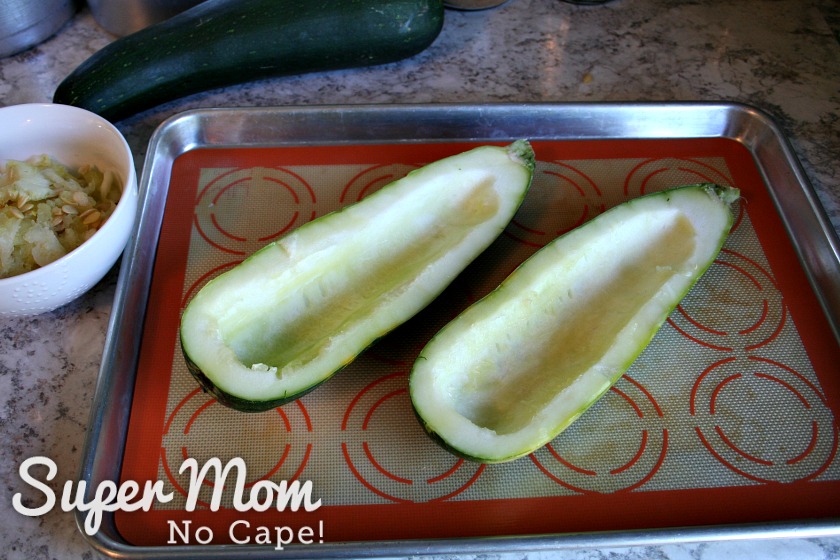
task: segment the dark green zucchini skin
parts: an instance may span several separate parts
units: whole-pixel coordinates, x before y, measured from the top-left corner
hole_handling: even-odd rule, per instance
[[[204,392],[210,394],[220,403],[239,412],[254,413],[259,413],[276,408],[297,400],[320,386],[327,378],[303,391],[281,398],[262,401],[257,401],[245,399],[230,394],[217,387],[195,363],[189,358],[188,354],[182,347],[182,351],[188,371],[199,384]]]
[[[165,102],[202,91],[269,77],[374,65],[397,61],[417,54],[429,46],[439,34],[443,24],[444,12],[441,0],[208,0],[167,20],[117,40],[98,51],[66,77],[54,94],[53,102],[83,107],[110,120],[119,120]]]

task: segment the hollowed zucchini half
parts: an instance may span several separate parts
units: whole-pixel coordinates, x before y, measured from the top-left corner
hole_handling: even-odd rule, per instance
[[[727,237],[733,220],[730,204],[738,198],[738,190],[705,184],[662,191],[625,202],[551,242],[519,266],[500,286],[450,322],[424,347],[410,373],[410,396],[417,416],[435,439],[462,456],[488,463],[512,460],[531,453],[552,440],[604,394],[634,362],[668,316],[714,260]]]
[[[530,185],[534,167],[534,153],[528,141],[518,141],[506,147],[484,146],[426,165],[352,205],[308,223],[254,253],[242,263],[207,283],[190,301],[181,318],[180,339],[187,366],[199,383],[222,403],[243,411],[263,411],[301,397],[351,362],[362,350],[424,308],[502,232],[520,205]]]

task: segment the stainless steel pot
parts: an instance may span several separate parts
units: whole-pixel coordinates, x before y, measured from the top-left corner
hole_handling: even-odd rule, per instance
[[[97,23],[107,31],[115,35],[124,36],[164,20],[201,2],[203,0],[88,0],[88,4]]]
[[[0,57],[4,57],[20,52],[38,44],[57,32],[73,15],[77,8],[75,0],[3,0],[0,4]]]

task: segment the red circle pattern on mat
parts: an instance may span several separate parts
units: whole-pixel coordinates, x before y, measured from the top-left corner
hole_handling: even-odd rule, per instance
[[[636,165],[626,177],[624,187],[624,193],[626,197],[633,198],[668,188],[698,183],[713,183],[723,186],[732,186],[732,181],[714,166],[708,163],[688,158],[658,158],[646,160]]]
[[[708,348],[728,352],[738,349],[753,351],[770,343],[778,337],[786,322],[786,309],[782,295],[769,272],[753,260],[732,250],[724,249],[695,288],[688,294],[670,317],[668,321],[681,335]]]
[[[342,453],[354,477],[367,489],[377,495],[393,502],[422,502],[446,500],[461,493],[474,483],[484,469],[484,465],[468,462],[456,457],[438,446],[426,435],[418,422],[414,420],[408,393],[406,372],[398,372],[380,377],[358,392],[349,405],[343,419],[341,430],[345,436],[342,442]],[[410,420],[411,425],[405,429],[393,427],[394,418]],[[418,456],[424,457],[420,463],[412,460]]]
[[[243,458],[249,470],[245,487],[248,488],[260,480],[275,479],[293,481],[299,478],[309,459],[313,447],[310,439],[297,434],[310,434],[313,430],[311,419],[303,403],[299,400],[286,406],[257,414],[244,414],[223,406],[198,388],[183,398],[168,417],[165,425],[161,453],[161,460],[166,476],[180,494],[186,497],[189,486],[189,473],[178,473],[182,462],[189,457],[195,457],[200,466],[213,457],[219,457],[223,464],[235,457]],[[214,484],[205,479],[206,490],[200,496],[209,499]],[[203,507],[210,507],[207,499],[199,499],[198,504]],[[236,471],[229,475],[228,484],[235,480]],[[225,450],[224,458],[217,452],[220,447]],[[191,454],[191,449],[200,451],[201,456]],[[224,442],[217,446],[212,445],[214,441]],[[214,478],[211,470],[208,479]],[[166,444],[171,439],[173,445]],[[267,455],[266,450],[273,450]]]
[[[345,187],[341,191],[340,202],[345,205],[357,202],[388,184],[401,178],[419,166],[414,165],[399,164],[385,164],[374,166],[366,169],[352,177]]]
[[[766,266],[740,253],[725,248],[700,282],[667,321],[686,340],[710,350],[717,360],[703,371],[688,372],[687,391],[693,376],[698,376],[691,389],[689,434],[699,437],[700,447],[730,472],[754,482],[785,482],[817,478],[834,461],[838,446],[838,427],[819,388],[804,375],[783,363],[749,354],[769,347],[785,328],[787,310],[781,293]],[[432,442],[413,418],[405,370],[379,377],[357,392],[345,409],[341,429],[341,454],[351,474],[365,490],[389,502],[427,502],[445,500],[461,495],[479,479],[486,466],[459,459]],[[529,457],[542,476],[567,490],[584,494],[609,494],[637,490],[653,478],[665,462],[670,434],[662,410],[649,389],[627,374],[598,402],[599,418],[583,415],[562,435]],[[226,172],[209,182],[199,195],[194,223],[203,239],[226,254],[245,255],[316,216],[314,192],[302,178],[287,170],[256,168]],[[521,249],[535,250],[605,210],[608,203],[584,167],[558,162],[541,162],[538,181],[504,234]],[[290,480],[300,477],[312,449],[312,426],[302,402],[298,401],[264,415],[263,435],[276,438],[277,457],[259,455],[264,449],[247,449],[246,438],[229,437],[231,457],[241,455],[254,470],[248,483],[275,476]],[[224,419],[225,409],[196,390],[181,401],[168,419],[160,456],[169,481],[184,495],[184,479],[176,469],[189,454],[190,438],[200,437],[202,420],[213,415],[208,427],[237,427],[237,419]],[[475,299],[468,287],[455,282],[431,307],[407,337],[386,337],[368,351],[368,356],[393,368],[407,369],[427,340],[462,308]],[[667,158],[641,161],[625,176],[624,193],[627,199],[681,184],[706,181],[730,186],[732,181],[710,164],[690,159]],[[356,202],[418,166],[389,164],[367,167],[348,180],[339,194],[341,207]],[[264,224],[265,230],[255,235],[240,232],[236,217],[255,209],[248,192],[266,208],[266,195],[285,209]],[[184,300],[210,278],[242,261],[219,265],[193,281]],[[781,415],[792,406],[798,413],[788,418]],[[744,217],[742,204],[734,228]],[[727,306],[714,304],[724,298]]]
[[[662,410],[649,391],[640,382],[625,374],[598,403],[600,413],[596,422],[593,416],[582,415],[565,433],[571,437],[560,437],[530,455],[531,460],[544,475],[561,486],[585,494],[605,494],[630,491],[643,485],[654,476],[663,463],[668,447],[668,431],[664,424]],[[605,417],[613,429],[602,430]]]
[[[236,255],[249,255],[272,240],[315,218],[315,193],[307,181],[292,171],[280,168],[255,167],[246,169],[234,169],[223,173],[210,181],[200,192],[195,207],[195,227],[206,242],[224,252]]]
[[[729,356],[712,364],[699,376],[691,392],[690,413],[696,422],[695,430],[703,445],[723,465],[747,479],[758,482],[788,482],[813,479],[821,474],[833,461],[838,448],[838,429],[822,392],[800,372],[775,360],[756,356],[744,358]]]
[[[590,220],[605,209],[601,191],[594,181],[583,171],[569,164],[560,162],[541,162],[539,170],[525,201],[506,229],[504,234],[530,247],[541,248],[559,236]]]

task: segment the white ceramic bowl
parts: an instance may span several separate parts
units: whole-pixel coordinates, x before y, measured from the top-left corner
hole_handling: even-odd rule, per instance
[[[131,151],[124,137],[111,123],[95,114],[79,108],[56,104],[25,104],[0,108],[0,161],[5,162],[11,159],[24,160],[44,153],[73,169],[85,164],[93,164],[102,170],[113,169],[123,184],[123,192],[112,215],[93,236],[79,247],[50,264],[20,275],[0,280],[0,317],[33,315],[53,310],[75,299],[90,289],[109,271],[121,254],[133,229],[138,203],[137,180]]]

